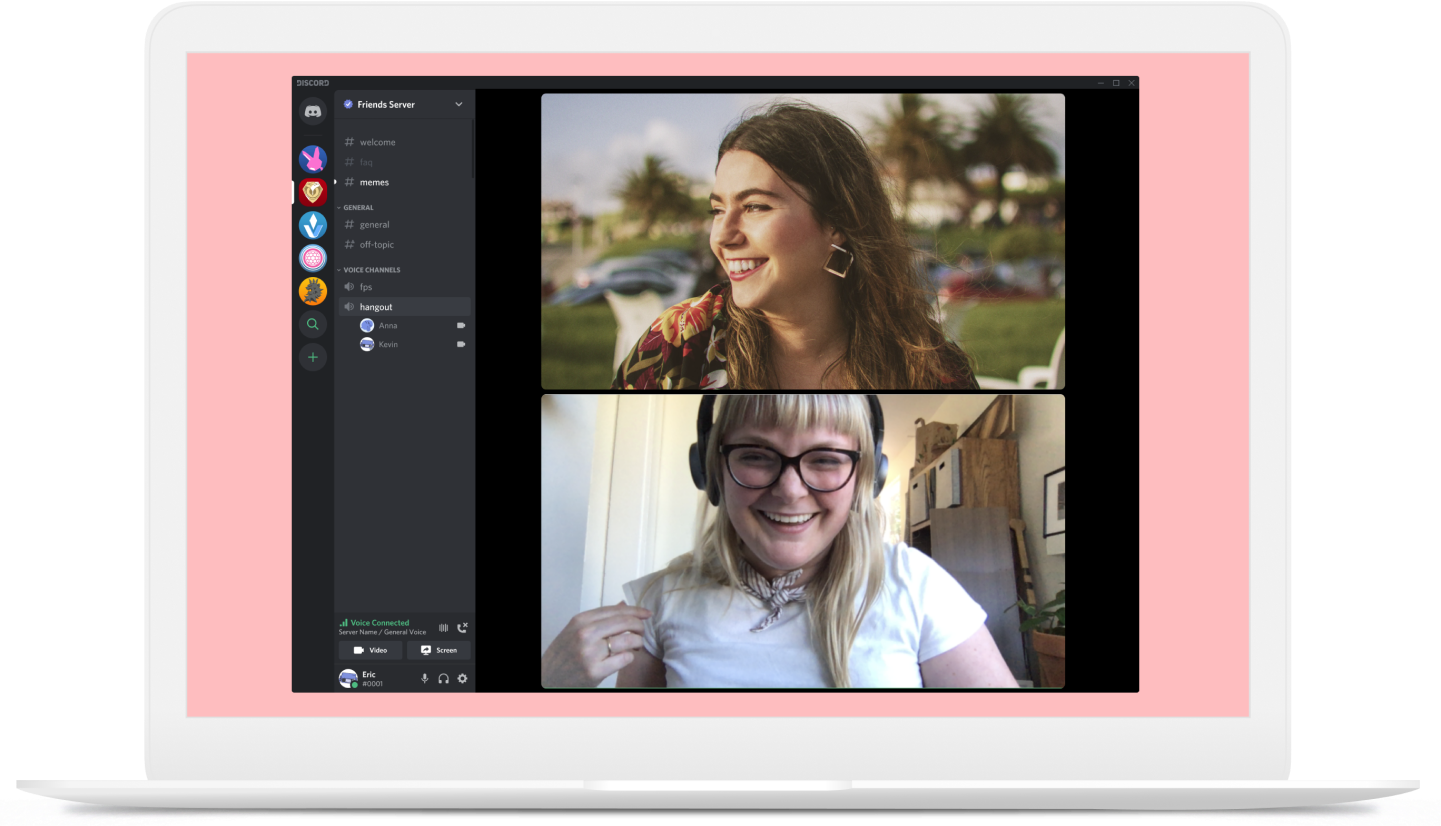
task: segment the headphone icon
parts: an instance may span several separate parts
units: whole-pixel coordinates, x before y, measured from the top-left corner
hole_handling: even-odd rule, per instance
[[[699,409],[697,425],[698,440],[690,447],[689,459],[692,478],[697,488],[707,492],[711,504],[719,505],[719,490],[708,491],[705,469],[705,458],[713,423],[713,414],[716,398],[713,393],[703,397]],[[880,496],[888,471],[888,459],[882,452],[884,429],[883,413],[877,395],[867,394],[870,409],[876,465],[873,496]]]
[[[443,673],[439,675],[438,680],[437,679],[438,684],[449,684],[450,680],[448,674]]]

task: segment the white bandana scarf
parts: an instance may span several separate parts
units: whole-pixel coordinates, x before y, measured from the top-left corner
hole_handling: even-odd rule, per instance
[[[791,587],[804,569],[798,569],[769,581],[746,561],[742,573],[741,587],[745,591],[768,605],[771,609],[769,615],[750,631],[755,632],[763,631],[777,620],[783,605],[793,601],[799,602],[805,599],[804,586]]]

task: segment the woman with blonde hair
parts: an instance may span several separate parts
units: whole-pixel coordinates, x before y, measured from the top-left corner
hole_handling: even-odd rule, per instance
[[[699,528],[696,549],[673,560],[665,569],[625,584],[626,602],[577,614],[542,655],[542,685],[593,687],[616,671],[618,687],[964,687],[1017,685],[984,624],[987,614],[942,567],[914,548],[883,542],[883,512],[876,500],[886,473],[879,401],[873,396],[713,396],[703,399],[691,461],[693,476],[712,504]]]
[[[971,359],[943,333],[932,312],[933,295],[915,269],[913,251],[882,185],[880,165],[855,128],[833,114],[805,103],[778,102],[745,115],[720,143],[711,211],[710,247],[729,280],[700,296],[675,305],[660,316],[618,367],[611,389],[968,389],[976,387]]]

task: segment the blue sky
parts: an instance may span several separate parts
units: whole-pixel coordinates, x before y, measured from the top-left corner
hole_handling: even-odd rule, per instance
[[[666,156],[673,168],[693,178],[712,182],[716,149],[721,138],[746,107],[782,96],[808,101],[836,113],[866,134],[870,116],[882,116],[887,102],[895,103],[895,94],[839,94],[725,93],[721,94],[547,94],[542,97],[542,198],[578,199],[583,213],[592,214],[618,209],[619,204],[609,193],[627,169],[635,167],[648,151]],[[1065,169],[1065,102],[1063,94],[1033,95],[1033,115],[1043,129],[1042,136],[1057,153],[1062,177]],[[987,104],[986,94],[926,94],[970,122],[973,109]]]

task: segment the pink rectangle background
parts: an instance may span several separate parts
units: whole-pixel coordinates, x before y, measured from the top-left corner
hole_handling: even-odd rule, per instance
[[[1248,54],[769,54],[761,72],[754,61],[713,54],[578,55],[192,54],[188,57],[187,208],[188,417],[187,714],[193,716],[1237,716],[1248,715],[1248,388]],[[290,690],[291,423],[291,186],[278,160],[291,154],[291,75],[729,75],[1132,75],[1140,77],[1139,231],[1140,587],[1139,602],[1140,692],[1123,694],[905,694],[801,694],[529,693],[503,694],[292,694]],[[1105,542],[1094,542],[1079,564],[1105,566]],[[1122,313],[1132,297],[1124,293],[1090,298]],[[1126,403],[1124,394],[1094,397],[1096,404]],[[1181,509],[1207,503],[1204,521]],[[1207,237],[1205,251],[1192,249],[1187,238]],[[1124,360],[1101,374],[1128,375]],[[1110,128],[1081,122],[1069,130]],[[247,645],[235,647],[239,627]]]

